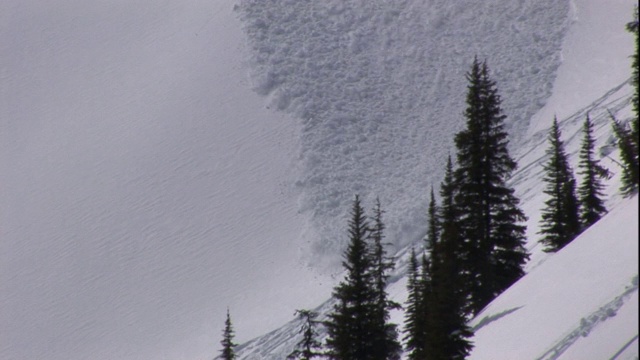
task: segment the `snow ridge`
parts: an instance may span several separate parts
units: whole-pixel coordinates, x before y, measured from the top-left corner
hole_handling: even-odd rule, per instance
[[[387,214],[388,238],[400,247],[418,240],[424,232],[424,206],[430,186],[439,184],[443,171],[443,161],[451,150],[453,134],[461,129],[466,81],[464,76],[474,56],[487,60],[501,94],[513,145],[524,134],[531,116],[544,105],[551,92],[556,70],[560,63],[560,50],[563,36],[569,24],[569,2],[552,0],[520,1],[492,0],[488,1],[406,0],[398,1],[338,0],[307,2],[291,0],[266,1],[258,0],[242,0],[237,8],[243,22],[252,48],[253,80],[256,91],[268,97],[271,106],[294,114],[302,123],[302,149],[303,171],[297,183],[302,188],[301,209],[311,213],[318,238],[309,257],[317,264],[319,254],[328,254],[334,264],[338,264],[344,238],[342,233],[346,210],[355,193],[359,193],[368,204],[374,196],[379,196]]]

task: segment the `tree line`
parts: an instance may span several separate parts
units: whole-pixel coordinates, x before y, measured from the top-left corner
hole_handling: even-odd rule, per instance
[[[386,289],[390,273],[395,268],[395,259],[387,254],[384,238],[383,210],[377,198],[371,217],[366,214],[359,197],[355,195],[349,216],[348,229],[349,241],[343,256],[344,279],[334,288],[332,296],[335,302],[325,321],[319,321],[317,312],[297,309],[296,314],[302,322],[300,332],[303,336],[286,359],[325,358],[339,360],[399,360],[404,351],[410,360],[438,360],[465,359],[471,351],[473,333],[467,322],[478,314],[496,297],[523,276],[529,254],[525,246],[526,217],[512,188],[506,183],[518,165],[508,152],[508,135],[505,128],[500,96],[486,63],[475,58],[466,76],[468,81],[464,129],[455,135],[456,163],[449,155],[439,191],[439,204],[432,187],[428,207],[428,229],[420,252],[411,247],[407,278],[407,299],[404,305],[404,329],[401,335],[398,325],[390,322],[390,312],[403,306],[389,299]],[[565,150],[558,120],[554,119],[548,138],[544,176],[546,201],[541,212],[539,241],[547,252],[559,251],[606,213],[603,181],[612,175],[595,158],[595,140],[593,136],[593,123],[587,113],[584,123],[578,166],[581,183],[577,184]],[[636,40],[632,82],[634,93],[632,100],[635,116],[629,125],[611,117],[622,161],[621,192],[625,197],[638,193],[638,44]],[[219,359],[235,359],[232,325],[228,310]],[[635,20],[627,24],[627,29],[638,38],[638,11],[636,7]],[[319,341],[319,326],[327,331],[324,344]]]

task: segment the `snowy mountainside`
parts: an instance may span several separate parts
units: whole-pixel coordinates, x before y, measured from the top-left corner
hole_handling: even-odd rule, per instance
[[[620,171],[608,111],[625,122],[632,116],[630,102],[632,89],[629,84],[630,62],[628,57],[633,47],[632,36],[624,31],[624,24],[629,20],[633,3],[625,1],[609,2],[583,0],[572,2],[571,16],[573,21],[562,48],[563,62],[558,71],[553,93],[543,108],[533,116],[530,127],[514,152],[520,167],[511,179],[528,217],[528,247],[533,256],[527,266],[527,275],[485,309],[472,323],[477,333],[472,340],[476,344],[470,359],[638,359],[638,354],[638,284],[638,197],[627,200],[621,198],[618,192]],[[559,116],[560,125],[574,171],[577,167],[582,125],[587,112],[594,122],[599,159],[615,175],[607,181],[607,206],[610,212],[604,219],[579,237],[571,245],[557,254],[543,253],[538,243],[539,213],[544,201],[542,177],[548,131],[555,113]],[[297,332],[300,325],[296,319],[281,328],[243,345],[240,352],[243,359],[278,359],[285,357],[299,339]],[[405,301],[407,247],[397,253],[398,268],[388,290],[393,300]],[[317,308],[318,312],[325,313],[332,307],[330,300]],[[393,321],[399,324],[403,322],[402,312],[393,313]],[[500,342],[504,337],[509,345]]]
[[[478,1],[416,0],[390,1],[342,0],[311,2],[288,0],[271,1],[241,0],[238,9],[252,48],[253,81],[256,92],[266,95],[273,107],[293,114],[303,122],[301,140],[303,171],[297,183],[301,189],[302,210],[311,213],[317,238],[308,257],[316,267],[320,258],[336,265],[344,242],[343,219],[354,194],[359,193],[365,199],[380,198],[387,215],[388,238],[399,246],[418,240],[425,230],[422,225],[429,187],[440,182],[444,167],[443,163],[452,148],[452,136],[463,126],[461,105],[464,101],[465,75],[475,55],[486,60],[504,98],[504,107],[514,147],[526,131],[529,119],[544,105],[551,92],[556,70],[560,63],[560,47],[569,22],[569,1]]]
[[[502,94],[515,149],[539,146],[551,115],[557,110],[569,137],[573,114],[627,79],[631,39],[621,29],[630,12],[631,0],[489,0],[484,2],[431,0],[369,1],[219,0],[105,1],[49,0],[4,0],[0,2],[0,359],[123,359],[210,359],[217,351],[226,308],[230,308],[239,343],[289,322],[295,308],[312,308],[326,300],[340,275],[317,272],[321,262],[337,263],[344,238],[345,212],[354,193],[381,197],[390,226],[389,239],[397,242],[399,265],[389,292],[401,302],[404,297],[405,244],[419,240],[424,230],[426,196],[430,185],[440,183],[441,161],[452,148],[451,135],[461,127],[466,72],[473,56],[486,57]],[[298,328],[290,324],[242,347],[242,355],[259,359],[288,353]],[[537,185],[526,180],[519,185],[531,226],[539,207],[533,195]],[[602,103],[624,103],[629,91],[622,86]],[[575,78],[592,72],[602,81],[573,86]],[[517,153],[521,162],[539,163],[541,152]],[[588,340],[614,329],[610,320],[593,329]],[[599,140],[608,143],[607,126],[598,114]],[[618,314],[638,314],[626,299]],[[542,269],[548,257],[538,256],[529,270]],[[592,47],[575,47],[598,36]],[[611,207],[623,202],[613,195],[608,202]],[[496,331],[499,320],[481,329]],[[521,169],[537,175],[537,165]],[[564,105],[566,95],[580,97]],[[402,314],[394,312],[394,322],[401,323]],[[582,63],[606,65],[581,68]]]
[[[528,215],[528,248],[533,255],[527,265],[528,274],[495,300],[470,323],[477,333],[473,340],[475,347],[469,359],[587,359],[585,349],[596,348],[602,354],[613,354],[638,332],[637,323],[631,320],[638,317],[637,297],[638,233],[638,215],[637,196],[632,199],[622,199],[618,193],[620,172],[615,162],[619,161],[617,151],[612,151],[613,136],[608,111],[623,120],[629,120],[631,88],[626,80],[586,107],[559,122],[572,164],[576,168],[583,121],[588,111],[594,123],[594,132],[601,162],[615,174],[607,182],[607,203],[610,213],[555,256],[542,251],[538,243],[539,218],[537,214],[543,205],[543,168],[548,129],[541,130],[530,137],[516,153],[520,169],[511,180],[523,203],[523,208]],[[239,352],[241,360],[284,359],[299,339],[300,321],[294,320],[280,328],[242,345]],[[407,247],[396,255],[397,268],[388,288],[391,299],[403,303],[406,299],[406,268],[408,260]],[[611,325],[621,337],[604,336],[577,341],[579,336],[587,336],[590,331]],[[321,320],[332,309],[333,301],[329,300],[316,309],[321,315]],[[403,313],[397,310],[391,320],[398,324],[403,324]],[[507,339],[509,352],[503,356],[501,339]],[[621,308],[632,315],[614,316]],[[568,309],[574,309],[570,316],[559,316]],[[566,351],[568,357],[558,357]],[[573,352],[583,356],[569,356]],[[511,319],[501,323],[502,318]],[[631,353],[637,355],[631,346]],[[555,329],[548,332],[547,327]]]
[[[0,10],[0,360],[44,359],[181,359],[210,358],[217,350],[219,329],[228,307],[232,310],[239,341],[251,339],[289,320],[292,308],[322,301],[309,290],[329,292],[331,281],[298,262],[301,235],[307,226],[307,216],[298,212],[297,193],[291,179],[298,177],[299,125],[288,115],[265,109],[264,99],[251,90],[244,62],[248,55],[240,22],[233,11],[234,0],[152,1],[2,0]]]

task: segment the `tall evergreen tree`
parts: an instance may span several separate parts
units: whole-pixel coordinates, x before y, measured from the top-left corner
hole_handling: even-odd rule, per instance
[[[580,152],[579,170],[578,174],[583,177],[578,192],[580,207],[580,221],[584,229],[588,227],[600,219],[607,211],[602,200],[604,187],[601,179],[609,177],[609,171],[601,166],[594,157],[595,141],[593,137],[593,124],[590,119],[589,115],[587,115],[583,128],[584,135]]]
[[[633,137],[633,132],[627,125],[620,122],[610,113],[613,129],[617,139],[617,143],[620,153],[623,166],[621,180],[621,192],[626,196],[630,196],[638,192],[640,176],[640,167],[638,153],[639,149],[636,141]]]
[[[374,290],[376,293],[376,304],[375,323],[373,326],[373,341],[375,353],[378,359],[389,360],[401,359],[402,347],[398,340],[398,334],[397,325],[389,322],[390,316],[390,310],[400,308],[399,304],[389,299],[386,292],[386,287],[390,272],[395,266],[393,258],[388,256],[385,249],[384,236],[384,231],[385,227],[382,217],[384,212],[381,208],[380,200],[376,198],[376,203],[373,211],[374,215],[371,221],[373,225],[370,233],[370,237],[372,249],[372,268],[374,284]]]
[[[412,246],[409,260],[407,290],[408,294],[405,309],[405,327],[404,331],[405,335],[404,340],[406,345],[405,347],[409,360],[423,360],[427,358],[425,350],[426,343],[425,328],[425,321],[426,315],[424,307],[425,299],[424,293],[421,285],[423,279],[420,278],[420,270],[416,254]]]
[[[506,183],[517,165],[508,152],[508,135],[504,128],[504,122],[506,118],[501,109],[501,99],[498,93],[495,82],[491,80],[486,62],[481,63],[475,58],[471,70],[466,76],[469,81],[465,114],[467,128],[455,135],[458,167],[455,172],[455,181],[457,188],[455,203],[460,213],[460,234],[464,245],[462,249],[467,288],[470,296],[468,309],[470,314],[476,314],[494,298],[525,274],[523,268],[529,256],[525,248],[525,227],[523,223],[526,219],[512,188]]]
[[[221,342],[222,348],[220,351],[221,355],[220,355],[219,359],[226,360],[232,360],[236,359],[236,355],[234,349],[238,345],[233,342],[234,332],[230,316],[229,310],[227,308],[227,314],[225,322],[225,327],[223,331],[223,338]]]
[[[640,66],[639,59],[640,55],[639,32],[639,14],[638,5],[635,8],[634,20],[626,24],[626,29],[634,35],[635,39],[635,50],[632,56],[632,84],[634,87],[634,94],[632,99],[633,107],[635,114],[636,115],[631,124],[632,136],[636,143],[636,149],[640,148],[639,124],[640,118],[640,106],[639,102],[640,82]]]
[[[544,165],[546,186],[544,193],[549,196],[542,211],[541,228],[539,233],[543,235],[540,242],[545,245],[544,251],[555,252],[562,248],[576,237],[580,233],[579,210],[575,187],[575,181],[561,137],[561,132],[556,118],[555,118],[548,138],[550,145],[546,152],[549,157],[548,162]]]
[[[328,332],[328,337],[326,343],[328,350],[328,355],[331,359],[344,360],[370,360],[377,359],[373,349],[374,327],[376,323],[377,303],[377,295],[370,252],[367,246],[367,240],[370,230],[369,226],[358,196],[355,197],[351,212],[351,219],[349,223],[349,243],[344,256],[343,266],[346,271],[345,279],[334,288],[333,296],[337,301],[325,324]]]
[[[292,360],[296,359],[303,360],[308,360],[319,357],[323,357],[324,354],[321,350],[321,343],[317,340],[318,334],[316,327],[320,322],[316,319],[319,313],[304,309],[302,310],[296,310],[295,314],[302,320],[302,325],[300,331],[303,337],[296,345],[296,349],[288,355],[287,359]]]
[[[460,214],[454,202],[454,197],[457,191],[454,183],[452,162],[449,156],[441,191],[442,204],[440,208],[441,232],[439,241],[435,243],[431,252],[431,264],[425,266],[429,268],[430,277],[429,286],[424,306],[428,309],[425,329],[425,359],[438,360],[465,359],[473,345],[468,339],[474,334],[467,325],[464,311],[467,298],[462,270],[462,238],[460,234],[461,222]]]
[[[426,241],[427,241],[426,248],[430,252],[434,244],[438,241],[440,234],[440,222],[438,216],[438,207],[434,195],[434,191],[432,186],[430,194],[430,201],[428,207],[428,231]]]
[[[632,56],[632,75],[631,82],[634,89],[634,93],[632,99],[633,108],[635,116],[631,121],[630,127],[616,120],[614,116],[610,113],[612,120],[613,129],[617,139],[617,144],[620,150],[621,158],[623,164],[623,168],[621,180],[621,191],[624,196],[630,196],[636,194],[639,188],[640,174],[640,160],[639,156],[640,146],[640,106],[639,102],[640,82],[640,68],[639,70],[640,45],[638,44],[640,31],[638,6],[636,6],[633,20],[626,24],[626,29],[634,35],[635,39],[635,50]]]

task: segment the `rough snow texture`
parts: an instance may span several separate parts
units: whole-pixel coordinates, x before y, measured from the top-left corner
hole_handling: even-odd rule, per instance
[[[528,218],[528,246],[533,256],[527,267],[528,275],[488,306],[471,324],[477,332],[473,340],[475,347],[469,358],[506,360],[517,359],[638,359],[638,271],[638,199],[624,200],[619,196],[620,172],[608,111],[621,120],[628,121],[632,115],[630,103],[632,89],[628,82],[630,74],[630,61],[628,57],[633,48],[633,37],[624,31],[624,25],[630,17],[633,1],[611,1],[583,0],[572,2],[572,16],[575,20],[563,45],[564,63],[559,67],[553,95],[548,99],[548,104],[561,104],[560,125],[572,165],[577,170],[582,124],[588,112],[594,122],[598,157],[615,175],[607,181],[607,206],[612,212],[556,255],[544,253],[538,243],[539,212],[545,202],[542,164],[546,161],[547,135],[554,115],[553,106],[547,106],[534,116],[526,139],[522,139],[514,154],[520,165],[512,180]],[[293,322],[247,344],[241,350],[242,359],[281,359],[299,339],[297,332],[298,324]],[[409,251],[405,248],[398,252],[398,269],[388,289],[391,298],[401,302],[406,300],[406,264]],[[391,319],[400,325],[403,321],[402,312],[395,312]],[[328,302],[317,309],[327,311]],[[580,80],[582,85],[577,87],[571,82]],[[583,78],[587,73],[594,81]]]
[[[320,237],[314,248],[330,255],[335,264],[342,250],[345,213],[356,192],[370,200],[379,195],[386,211],[389,239],[400,246],[417,240],[424,232],[425,206],[430,185],[439,186],[445,160],[453,145],[453,134],[462,128],[466,82],[465,77],[474,56],[487,60],[503,97],[508,128],[515,143],[526,130],[530,119],[550,95],[556,69],[560,63],[560,49],[564,33],[569,23],[569,2],[553,0],[505,1],[500,0],[482,1],[414,0],[392,1],[351,0],[315,1],[280,0],[275,1],[241,0],[239,8],[252,49],[254,87],[258,93],[268,96],[273,107],[292,113],[302,122],[302,154],[304,170],[298,183],[302,190],[302,210],[313,213],[313,224]]]

